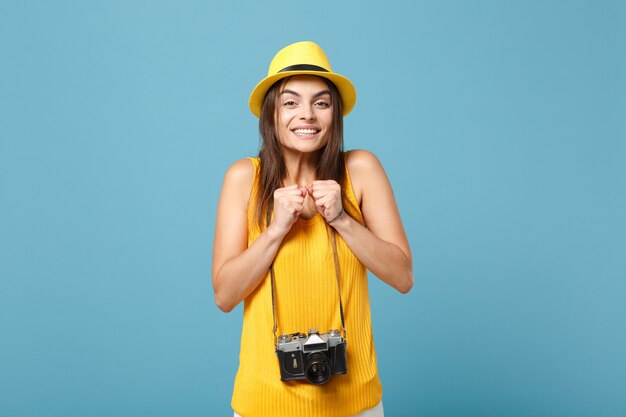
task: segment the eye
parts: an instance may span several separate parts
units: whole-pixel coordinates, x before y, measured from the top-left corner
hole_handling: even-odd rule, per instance
[[[292,107],[296,105],[297,103],[293,100],[290,99],[283,102],[283,105],[287,107]]]
[[[320,100],[316,102],[315,105],[319,107],[326,108],[330,107],[330,103],[328,101],[324,100]]]

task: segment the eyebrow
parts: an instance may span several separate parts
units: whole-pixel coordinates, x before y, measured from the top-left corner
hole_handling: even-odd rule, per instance
[[[286,89],[280,93],[281,97],[283,94],[290,94],[300,97],[300,95],[296,92],[292,90]],[[330,91],[328,90],[322,90],[314,95],[313,98],[316,98],[323,95],[330,95]]]

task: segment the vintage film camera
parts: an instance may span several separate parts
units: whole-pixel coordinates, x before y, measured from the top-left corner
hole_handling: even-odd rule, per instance
[[[317,329],[310,329],[307,335],[300,333],[281,335],[277,343],[276,352],[278,357],[281,376],[281,380],[286,381],[307,379],[310,383],[319,385],[328,381],[332,375],[347,374],[346,347],[346,342],[338,330],[333,329],[325,333],[320,334]]]

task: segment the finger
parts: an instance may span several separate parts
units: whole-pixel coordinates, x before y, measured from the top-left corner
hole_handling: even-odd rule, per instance
[[[341,191],[336,189],[332,189],[328,190],[322,190],[314,191],[312,196],[316,201],[321,198],[323,198],[329,196],[332,198],[335,198],[339,200],[341,199]]]
[[[274,196],[274,201],[290,201],[299,199],[303,199],[305,197],[302,197],[300,193],[278,193],[280,194]]]
[[[335,182],[334,181],[330,184],[317,184],[312,186],[313,194],[318,193],[339,192],[341,191],[341,187]]]
[[[275,191],[275,193],[294,194],[301,194],[302,192],[302,188],[295,185],[292,186],[284,188],[280,188]]]
[[[315,201],[316,206],[325,208],[329,208],[337,204],[333,202],[336,200],[331,195],[327,195],[320,198]]]
[[[295,195],[288,195],[281,197],[286,201],[290,201],[302,203],[304,202],[305,197],[299,194]]]
[[[330,194],[333,191],[331,191],[324,189],[316,189],[318,190],[314,190],[312,194],[312,197],[316,200]]]
[[[325,214],[329,213],[338,213],[341,211],[343,206],[341,201],[337,199],[330,197],[324,197],[316,202],[316,204],[320,210],[324,211]]]
[[[302,212],[304,207],[303,205],[294,204],[294,205],[289,206],[288,211],[292,218],[298,218]]]
[[[303,205],[297,204],[292,204],[287,207],[288,212],[292,214],[298,214],[298,215],[302,212],[303,208]]]
[[[334,180],[316,180],[311,184],[314,186],[320,186],[332,184],[339,184]]]
[[[285,200],[278,203],[277,208],[291,212],[292,212],[291,208],[295,207],[300,211],[301,211],[303,206],[304,206],[303,201],[293,201]]]
[[[294,204],[294,206],[293,206],[296,210],[296,211],[298,214],[302,212],[304,208],[304,205],[302,204]]]

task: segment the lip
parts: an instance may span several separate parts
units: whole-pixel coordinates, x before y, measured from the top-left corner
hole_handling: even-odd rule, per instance
[[[321,130],[319,127],[312,125],[301,125],[291,129],[291,132],[297,137],[301,139],[314,139],[320,134]],[[305,130],[314,131],[314,133],[306,132],[308,133],[298,132],[300,130]]]

